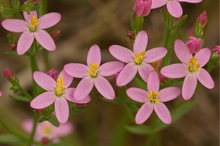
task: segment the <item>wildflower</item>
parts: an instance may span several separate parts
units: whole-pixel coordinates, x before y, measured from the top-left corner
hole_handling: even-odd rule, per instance
[[[209,48],[206,48],[202,49],[197,53],[193,56],[193,55],[189,53],[188,48],[184,42],[180,40],[176,40],[174,45],[174,49],[177,56],[182,63],[179,63],[166,66],[165,67],[161,69],[161,74],[169,78],[180,78],[185,77],[182,89],[182,95],[185,100],[189,100],[193,95],[195,91],[197,84],[197,79],[199,80],[201,84],[210,89],[214,88],[214,81],[206,70],[202,68],[209,60],[211,55],[211,52]]]
[[[191,54],[196,53],[200,50],[201,50],[202,46],[201,38],[198,38],[191,36],[189,40],[188,40],[186,44],[189,49],[189,51]]]
[[[57,119],[60,123],[64,123],[68,120],[69,114],[69,107],[67,101],[67,100],[72,102],[79,103],[87,103],[90,101],[90,97],[88,96],[82,100],[78,100],[76,101],[74,96],[73,95],[75,91],[75,88],[68,88],[70,85],[73,79],[72,77],[65,73],[65,71],[62,71],[58,77],[56,81],[50,76],[45,73],[37,71],[35,72],[34,73],[34,79],[38,85],[48,91],[39,95],[34,99],[32,100],[30,104],[32,108],[37,109],[42,109],[49,106],[54,103],[55,113]]]
[[[164,5],[166,5],[167,8],[169,13],[174,17],[177,18],[181,17],[183,13],[182,6],[181,8],[180,2],[196,3],[198,3],[202,1],[203,0],[152,0],[152,6],[151,8],[153,9],[158,8]]]
[[[36,129],[35,137],[33,138],[37,141],[41,141],[44,144],[49,144],[47,143],[52,142],[56,143],[59,142],[59,138],[68,135],[73,132],[74,129],[72,124],[68,123],[62,124],[58,127],[53,126],[50,122],[46,121],[40,123],[38,123]],[[23,128],[26,132],[31,133],[33,125],[33,121],[30,119],[26,119],[28,120],[23,121],[22,126]]]
[[[128,88],[126,92],[129,97],[133,100],[137,101],[138,102],[144,103],[139,110],[136,115],[135,120],[137,124],[141,124],[145,122],[149,117],[153,111],[153,109],[161,120],[163,122],[167,124],[170,124],[172,119],[169,111],[163,102],[166,102],[174,99],[179,96],[180,92],[180,89],[177,87],[170,87],[159,90],[160,83],[159,78],[159,77],[156,71],[151,71],[148,78],[148,84],[147,91],[137,88]]]
[[[203,26],[204,25],[206,24],[207,20],[207,15],[206,11],[204,11],[199,15],[198,20],[199,24]]]
[[[4,76],[7,80],[9,80],[13,78],[14,78],[14,74],[11,69],[5,68],[3,72]]]
[[[136,14],[139,18],[141,16],[145,16],[149,15],[149,14],[151,10],[152,0],[136,0],[136,2],[133,9],[136,13]]]
[[[31,46],[34,40],[35,38],[39,44],[44,48],[49,51],[53,51],[56,49],[56,45],[51,37],[44,29],[48,28],[53,26],[59,22],[62,16],[58,13],[49,13],[42,16],[38,19],[37,12],[35,11],[31,11],[29,15],[25,12],[23,13],[25,20],[15,19],[7,19],[2,22],[2,25],[6,30],[17,33],[22,33],[18,41],[17,47],[17,51],[18,55],[23,55]]]
[[[121,70],[121,71],[118,76],[116,82],[118,86],[124,86],[128,84],[135,76],[138,72],[144,81],[147,82],[147,79],[149,72],[155,69],[148,63],[151,63],[157,61],[161,59],[166,55],[167,51],[168,50],[162,47],[161,47],[150,49],[152,50],[145,51],[147,46],[148,41],[148,37],[146,31],[142,31],[138,33],[134,42],[133,52],[130,50],[124,47],[118,45],[114,45],[110,46],[109,50],[112,56],[121,61],[128,64]]]
[[[77,86],[74,95],[75,98],[76,96],[76,100],[81,100],[85,98],[90,92],[92,89],[94,85],[101,95],[106,98],[111,100],[115,98],[115,93],[111,85],[104,77],[113,75],[120,71],[123,67],[125,65],[121,62],[117,61],[108,62],[100,66],[101,58],[101,54],[100,49],[98,45],[93,45],[90,49],[87,56],[87,66],[82,64],[74,63],[70,63],[64,66],[64,70],[71,76],[78,78],[83,78]]]

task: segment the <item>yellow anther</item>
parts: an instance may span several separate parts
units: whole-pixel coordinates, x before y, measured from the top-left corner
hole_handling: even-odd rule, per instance
[[[33,15],[30,21],[30,25],[34,27],[36,27],[37,26],[39,21],[36,17],[37,16]]]
[[[159,103],[160,101],[159,97],[159,93],[157,92],[150,91],[148,94],[147,98],[148,98],[151,103]]]
[[[89,73],[90,77],[95,78],[98,76],[98,66],[99,68],[98,64],[94,63],[90,63],[90,69],[88,71],[88,75]]]
[[[64,76],[60,75],[59,79],[58,79],[56,84],[55,95],[59,97],[62,96],[65,89],[64,84],[63,77]]]
[[[52,127],[47,125],[44,126],[42,131],[43,135],[50,135],[52,132]]]
[[[200,65],[197,59],[193,57],[192,57],[189,62],[188,71],[192,73],[200,71],[199,70]]]
[[[136,65],[140,65],[143,61],[143,59],[145,55],[145,51],[140,52],[142,53],[138,53],[138,51],[135,55],[135,57],[134,61]]]

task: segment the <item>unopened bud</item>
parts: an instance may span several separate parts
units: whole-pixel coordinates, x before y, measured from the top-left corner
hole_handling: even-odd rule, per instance
[[[56,69],[52,69],[46,72],[49,76],[50,76],[55,80],[57,80],[58,75],[57,74],[57,70]]]
[[[137,16],[140,17],[141,16],[145,16],[149,15],[149,14],[151,10],[152,0],[137,0],[134,6],[133,10],[135,11]]]
[[[135,38],[134,37],[134,33],[130,31],[130,32],[127,33],[127,36],[131,39]]]
[[[10,48],[12,51],[16,51],[17,47],[17,43],[12,43],[11,45],[10,43]]]
[[[44,109],[34,109],[39,113],[43,113],[44,111]]]
[[[160,82],[165,82],[168,78],[164,76],[162,75],[163,74],[159,75]]]
[[[204,11],[199,15],[198,20],[199,24],[201,25],[205,25],[207,21],[207,15],[206,11]]]
[[[14,73],[12,72],[13,71],[7,68],[5,69],[4,69],[3,73],[6,79],[9,80],[13,78],[14,78]]]
[[[202,49],[202,43],[201,38],[191,37],[190,38],[187,42],[186,44],[189,50],[189,51],[191,54],[196,53],[200,50]]]
[[[61,31],[57,29],[53,31],[52,31],[51,35],[54,40],[56,40],[60,37],[61,33]]]
[[[220,45],[218,45],[212,50],[213,54],[213,57],[220,57]]]
[[[43,145],[45,145],[49,144],[50,140],[49,138],[45,137],[43,137],[41,141]]]

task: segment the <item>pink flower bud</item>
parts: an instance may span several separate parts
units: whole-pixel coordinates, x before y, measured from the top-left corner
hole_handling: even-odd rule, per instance
[[[220,45],[218,45],[211,51],[213,52],[213,56],[216,57],[220,57]]]
[[[202,25],[206,24],[207,20],[207,15],[206,11],[204,11],[199,15],[198,20],[198,22]]]
[[[201,38],[191,37],[190,38],[187,42],[186,44],[189,49],[189,52],[192,54],[198,52],[202,47],[202,45]]]
[[[152,0],[137,0],[135,4],[133,9],[136,13],[136,15],[140,17],[141,16],[145,16],[149,15],[149,14],[151,10]]]
[[[127,35],[130,39],[134,38],[134,33],[130,31],[130,32],[127,33]]]
[[[56,69],[52,69],[46,72],[49,76],[50,76],[55,80],[57,80],[58,75],[57,74],[57,70]]]
[[[159,76],[160,82],[165,82],[168,78],[164,76],[162,74]]]
[[[43,137],[41,141],[43,145],[45,145],[49,144],[50,140],[49,138],[45,137]]]
[[[12,51],[16,51],[17,47],[17,43],[12,43],[11,45],[10,43],[10,48]]]
[[[4,69],[3,73],[6,79],[10,80],[10,79],[14,78],[14,73],[12,72],[13,71],[7,68],[5,69]]]
[[[56,29],[57,30],[52,31],[51,35],[54,40],[56,40],[60,37],[61,33],[61,31]]]

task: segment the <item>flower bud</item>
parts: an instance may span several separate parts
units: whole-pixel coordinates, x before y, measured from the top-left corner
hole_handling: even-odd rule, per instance
[[[220,57],[220,45],[218,45],[212,50],[213,54],[213,57]]]
[[[11,45],[10,43],[10,48],[12,51],[16,51],[17,47],[17,43],[12,43]]]
[[[51,34],[52,38],[55,40],[56,40],[60,37],[61,33],[61,31],[57,29],[55,30],[53,30]]]
[[[49,138],[45,137],[43,137],[41,141],[43,145],[45,145],[49,144],[50,140]]]
[[[56,69],[52,69],[46,72],[49,76],[50,76],[55,80],[57,80],[58,75],[57,74],[57,70]]]
[[[160,82],[165,82],[168,78],[164,76],[161,74],[159,76]]]
[[[9,80],[13,78],[14,78],[14,73],[12,72],[13,71],[7,68],[5,69],[4,69],[3,73],[6,79]]]
[[[131,31],[130,30],[127,34],[127,36],[130,38],[128,39],[133,39],[134,37],[134,33]]]
[[[202,47],[202,45],[201,38],[191,37],[190,38],[187,42],[186,44],[189,49],[189,52],[192,54],[198,52]]]
[[[152,0],[137,0],[134,6],[133,10],[135,11],[137,16],[140,17],[141,16],[145,16],[149,15],[149,14],[151,10]]]
[[[201,25],[205,25],[207,21],[207,15],[206,11],[204,11],[199,15],[198,20],[199,24]]]

